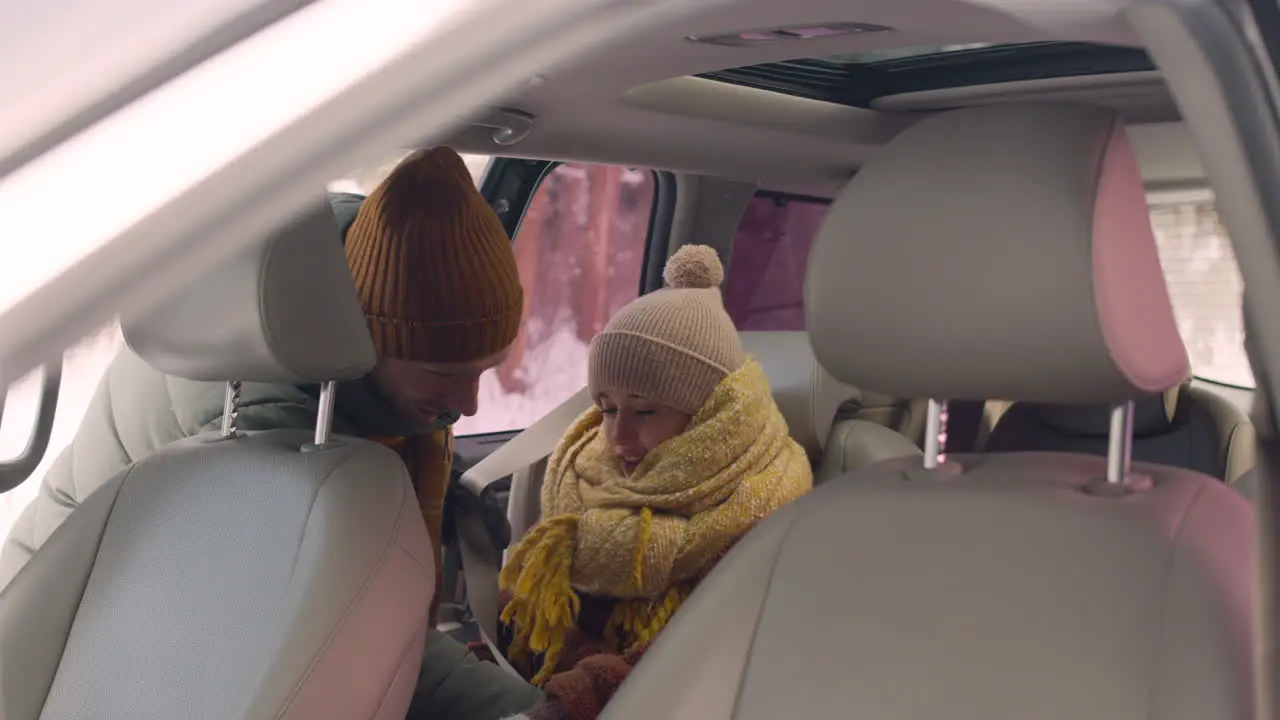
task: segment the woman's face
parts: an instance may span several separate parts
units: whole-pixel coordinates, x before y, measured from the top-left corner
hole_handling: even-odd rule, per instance
[[[623,473],[630,476],[647,454],[664,442],[684,432],[691,419],[690,415],[665,405],[634,395],[620,393],[602,392],[597,400],[603,414],[604,431]]]

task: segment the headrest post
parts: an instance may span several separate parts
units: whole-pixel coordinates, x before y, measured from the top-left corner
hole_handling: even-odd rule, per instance
[[[321,383],[314,439],[314,447],[321,448],[329,443],[331,433],[332,421],[336,391],[336,381],[326,381]]]
[[[931,470],[946,462],[945,452],[948,414],[946,400],[938,400],[930,398],[928,404],[924,445],[924,468]]]
[[[1119,484],[1127,481],[1130,475],[1135,403],[1130,400],[1112,407],[1108,443],[1107,466],[1107,483]]]
[[[239,380],[226,382],[221,429],[221,438],[233,438],[237,436],[238,430],[238,415],[241,396],[242,385]]]

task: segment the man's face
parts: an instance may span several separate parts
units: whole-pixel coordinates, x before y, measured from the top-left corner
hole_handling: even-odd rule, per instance
[[[448,411],[455,411],[464,416],[473,416],[477,410],[479,381],[481,374],[501,364],[507,357],[509,349],[477,361],[461,363],[424,363],[392,359],[381,359],[371,375],[375,385],[392,404],[403,419],[415,425],[426,425]]]

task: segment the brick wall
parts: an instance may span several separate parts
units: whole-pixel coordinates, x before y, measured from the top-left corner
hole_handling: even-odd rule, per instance
[[[1243,348],[1244,334],[1241,307],[1243,284],[1235,256],[1210,198],[1200,200],[1153,203],[1151,216],[1175,314],[1189,354],[1193,371],[1206,379],[1252,387],[1254,382]]]

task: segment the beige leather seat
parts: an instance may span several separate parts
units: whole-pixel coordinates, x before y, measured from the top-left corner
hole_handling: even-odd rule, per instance
[[[429,540],[404,466],[394,452],[370,442],[320,432],[267,431],[207,434],[176,442],[127,468],[90,496],[59,526],[0,595],[0,716],[8,720],[92,718],[96,720],[259,719],[403,720],[418,676],[434,579]],[[122,323],[126,340],[140,356],[163,372],[196,380],[310,383],[359,377],[376,362],[329,208],[318,201],[316,212],[202,280],[156,311]]]
[[[1247,502],[1220,482],[1195,471],[1139,463],[1112,483],[1103,457],[1053,453],[951,456],[931,470],[915,459],[892,460],[827,482],[759,525],[722,561],[673,619],[602,714],[602,719],[757,720],[799,716],[929,720],[989,720],[999,718],[1146,720],[1244,720],[1252,718],[1252,516]],[[813,247],[804,305],[816,357],[837,379],[857,387],[875,387],[896,396],[1122,403],[1176,383],[1188,369],[1163,282],[1137,166],[1119,118],[1108,108],[1050,104],[1001,104],[927,117],[901,133],[861,169],[835,201]]]
[[[913,441],[918,446],[922,446],[925,433],[927,399],[911,398],[897,398],[881,393],[863,389],[856,413],[857,418],[869,421],[889,428]]]
[[[768,376],[774,398],[787,422],[791,436],[805,448],[815,468],[815,482],[819,483],[848,471],[897,457],[922,455],[920,449],[906,437],[880,424],[850,416],[860,404],[862,394],[855,388],[838,381],[819,365],[814,357],[807,333],[798,331],[741,332],[744,348],[758,360]]]
[[[1217,394],[1193,386],[1189,379],[1159,394],[1142,398],[1136,403],[1133,451],[1133,459],[1196,470],[1233,484],[1256,464],[1256,434],[1251,421],[1245,412]],[[992,431],[985,451],[1061,451],[1105,454],[1110,412],[1107,406],[1013,403],[1001,416]]]

